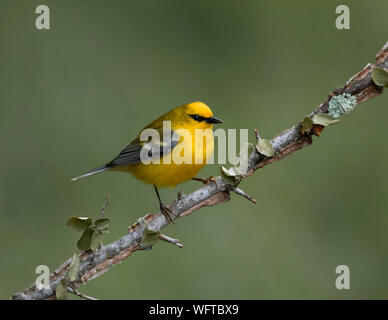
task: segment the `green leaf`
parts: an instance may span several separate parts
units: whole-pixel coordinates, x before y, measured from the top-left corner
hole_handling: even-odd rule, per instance
[[[245,143],[241,150],[240,154],[237,160],[234,165],[227,169],[221,165],[221,176],[225,182],[234,185],[237,183],[240,178],[248,172],[250,156],[255,149],[254,145],[250,143]]]
[[[67,283],[66,279],[62,279],[57,285],[55,291],[57,301],[58,300],[67,300]]]
[[[93,230],[93,231],[90,244],[90,249],[94,251],[95,250],[100,246],[102,239],[102,232],[98,230]]]
[[[372,79],[376,85],[388,87],[388,74],[387,70],[384,69],[379,67],[375,67],[372,71]]]
[[[264,155],[268,157],[272,157],[275,153],[275,152],[272,145],[270,141],[266,139],[260,139],[260,140],[257,145],[256,148],[259,153]]]
[[[110,221],[110,219],[106,218],[102,218],[95,221],[95,223],[96,229],[102,232],[103,233],[109,233]]]
[[[313,124],[313,120],[309,117],[305,117],[302,123],[302,134],[306,133],[310,133],[311,127],[312,129],[314,122]]]
[[[229,177],[237,177],[237,178],[241,176],[241,172],[236,168],[238,167],[233,166],[228,169],[224,168],[226,167],[221,167],[224,174]]]
[[[334,119],[329,115],[327,114],[321,113],[313,116],[312,120],[314,124],[325,126],[325,127],[340,122],[340,120]]]
[[[158,231],[150,230],[146,227],[142,238],[141,243],[144,246],[151,246],[156,243],[159,239],[159,236],[160,232]]]
[[[238,181],[238,180],[235,175],[231,175],[229,172],[229,170],[222,166],[221,166],[220,170],[222,179],[226,182],[230,184],[235,185]]]
[[[77,231],[82,231],[89,227],[92,223],[92,219],[89,217],[77,217],[73,216],[67,221],[66,225],[76,230]]]
[[[90,249],[91,245],[92,238],[94,231],[89,226],[83,233],[80,239],[78,240],[77,245],[78,249],[81,250],[81,251]]]
[[[79,254],[75,253],[74,254],[72,260],[70,264],[68,272],[66,276],[66,278],[70,281],[75,281],[77,277],[80,267],[80,259]]]

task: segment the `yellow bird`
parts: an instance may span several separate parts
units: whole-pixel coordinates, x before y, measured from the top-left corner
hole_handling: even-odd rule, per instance
[[[193,102],[175,108],[155,120],[146,126],[131,143],[126,146],[114,159],[102,166],[88,172],[78,177],[71,179],[74,181],[91,175],[109,170],[114,171],[118,171],[129,172],[137,179],[153,185],[158,198],[161,211],[170,222],[172,220],[169,214],[173,212],[161,201],[157,187],[173,187],[190,179],[199,180],[203,179],[194,178],[206,163],[207,160],[212,156],[214,148],[214,142],[212,130],[213,124],[222,123],[223,121],[213,116],[211,109],[205,104],[201,102]],[[161,141],[154,141],[150,142],[152,149],[144,149],[149,140],[143,141],[141,134],[145,129],[154,129],[161,137]],[[165,121],[169,121],[171,128],[171,139],[167,139],[163,137]],[[203,135],[200,139],[196,138],[196,129],[202,129]],[[150,163],[144,162],[142,157],[145,153],[152,161]],[[183,161],[183,163],[176,163],[181,161],[174,161],[177,156],[191,161]],[[184,132],[189,133],[188,136],[180,133]],[[187,153],[185,158],[185,150],[192,151]]]

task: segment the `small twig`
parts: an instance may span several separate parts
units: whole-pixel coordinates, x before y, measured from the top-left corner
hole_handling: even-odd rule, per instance
[[[82,299],[89,300],[100,300],[93,297],[89,296],[88,296],[84,294],[81,293],[73,287],[69,286],[68,285],[67,290],[68,292],[78,296],[82,298]]]
[[[214,176],[210,176],[207,178],[199,178],[195,177],[191,179],[195,181],[199,181],[201,182],[205,185],[209,185],[207,184],[214,183],[216,187],[217,188],[218,188],[217,181],[216,183],[216,178]]]
[[[254,130],[256,138],[256,141],[258,144],[261,138],[259,132],[257,128],[254,129]]]
[[[105,210],[109,203],[110,197],[110,196],[108,193],[105,198],[105,201],[101,211],[100,218],[103,218],[104,216]]]
[[[177,201],[178,201],[182,200],[185,196],[184,192],[182,191],[184,190],[180,190],[178,193],[177,197]]]
[[[180,248],[184,247],[183,246],[183,244],[177,239],[175,239],[160,233],[158,236],[159,236],[159,239],[164,241],[175,245],[179,247]]]
[[[250,201],[255,204],[257,204],[257,201],[252,197],[247,194],[241,189],[237,187],[233,186],[231,187],[231,191],[232,191],[241,196],[242,196]]]

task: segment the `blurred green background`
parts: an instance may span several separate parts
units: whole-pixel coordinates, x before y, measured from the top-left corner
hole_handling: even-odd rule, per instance
[[[270,138],[299,121],[352,75],[374,60],[375,55],[387,40],[387,1],[233,1],[60,1],[2,0],[0,4],[1,71],[0,76],[0,215],[0,298],[5,299],[35,282],[35,266],[46,263],[52,272],[74,252],[79,234],[65,227],[66,220],[72,215],[97,217],[108,192],[112,200],[105,214],[112,219],[111,233],[104,238],[104,244],[119,238],[137,218],[159,209],[153,189],[125,174],[107,173],[73,183],[69,179],[108,161],[150,121],[171,108],[187,102],[201,100],[210,105],[217,116],[225,120],[223,128],[258,128],[263,136]],[[185,245],[182,250],[161,242],[151,251],[137,253],[99,278],[80,288],[85,294],[106,299],[311,299],[388,298],[387,280],[388,258],[388,184],[386,123],[388,95],[384,94],[359,106],[338,125],[331,127],[311,146],[259,171],[242,184],[242,188],[258,200],[257,206],[234,194],[230,203],[203,209],[165,229],[165,233],[181,240]],[[35,27],[35,7],[45,3],[51,8],[51,31],[38,31]],[[351,273],[351,290],[338,291],[335,286],[335,267],[342,264],[349,265]],[[335,7],[340,4],[350,5],[351,30],[340,31],[335,28]],[[176,189],[161,191],[164,202],[173,201],[179,188],[188,193],[200,186],[190,181]],[[202,177],[218,174],[219,165],[209,165],[201,173]]]

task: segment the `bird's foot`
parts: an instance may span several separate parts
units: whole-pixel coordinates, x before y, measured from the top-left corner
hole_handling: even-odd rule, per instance
[[[160,207],[161,213],[165,216],[168,221],[174,223],[174,222],[170,215],[171,214],[174,212],[162,202],[160,202]]]
[[[211,184],[209,183],[214,183],[218,189],[217,181],[216,183],[216,178],[213,176],[211,176],[207,178],[192,178],[192,180],[199,181],[206,185]]]

